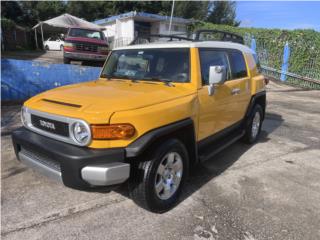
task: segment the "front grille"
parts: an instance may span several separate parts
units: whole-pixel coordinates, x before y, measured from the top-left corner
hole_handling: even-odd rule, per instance
[[[30,158],[46,166],[59,172],[61,172],[61,169],[60,164],[57,160],[50,158],[47,156],[41,153],[35,152],[36,151],[31,151],[23,147],[22,146],[20,152]]]
[[[46,118],[31,114],[31,122],[33,126],[44,131],[62,136],[67,137],[69,137],[69,128],[68,123],[58,121]]]
[[[76,45],[76,50],[80,51],[89,52],[97,52],[98,50],[98,46],[94,45],[85,44],[81,43],[74,44]]]

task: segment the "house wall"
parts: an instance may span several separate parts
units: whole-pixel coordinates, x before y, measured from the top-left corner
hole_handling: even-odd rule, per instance
[[[134,20],[129,18],[130,19],[122,19],[120,24],[121,28],[121,35],[119,35],[123,38],[134,39]]]
[[[106,38],[107,36],[111,48],[123,46],[127,45],[135,38],[134,33],[134,18],[127,18],[125,19],[120,19],[107,24],[102,25],[107,29],[104,31]],[[151,34],[169,34],[169,21],[161,22],[151,22],[151,28],[150,30]],[[171,30],[171,34],[177,34],[181,35],[187,32],[187,25],[173,22]]]
[[[102,25],[103,26],[107,29],[103,31],[106,37],[114,37],[115,39],[122,38],[129,38],[133,39],[134,37],[134,23],[133,19],[120,19],[122,20],[117,20],[111,23]]]
[[[31,35],[30,31],[28,31],[22,28],[18,27],[14,27],[10,29],[2,29],[1,35],[2,34],[1,42],[1,46],[2,50],[14,50],[18,49],[31,47],[32,44],[31,39]]]
[[[107,29],[103,31],[105,35],[107,38],[112,37],[116,36],[115,35],[115,25],[116,27],[115,23],[111,23],[109,24],[101,25]]]
[[[177,34],[186,33],[187,31],[187,26],[185,24],[181,24],[175,23],[173,21],[171,28],[171,34]],[[169,22],[160,22],[160,33],[163,34],[169,34]]]

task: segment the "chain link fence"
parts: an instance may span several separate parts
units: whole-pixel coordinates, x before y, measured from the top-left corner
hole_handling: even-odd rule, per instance
[[[302,41],[289,42],[279,42],[275,39],[254,37],[256,51],[261,65],[262,71],[265,75],[283,81],[288,84],[311,89],[320,89],[320,52],[319,47]],[[244,39],[246,45],[251,46],[253,37],[247,34]],[[289,48],[288,59],[284,58],[285,44],[287,43]],[[284,68],[284,64],[287,64],[287,68]],[[282,48],[282,52],[278,50]]]

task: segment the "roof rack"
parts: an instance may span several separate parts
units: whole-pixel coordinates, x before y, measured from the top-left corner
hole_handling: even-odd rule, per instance
[[[233,42],[237,43],[244,44],[244,40],[243,37],[237,34],[225,31],[207,29],[209,30],[197,30],[195,33],[195,38],[193,39],[191,38],[174,35],[156,34],[151,34],[144,36],[138,36],[128,45],[142,44],[141,40],[146,40],[150,43],[151,42],[151,38],[166,38],[170,39],[167,41],[173,41],[173,39],[188,41],[207,41],[205,40],[201,40],[200,38],[201,34],[220,34],[220,38],[216,39],[219,41]]]
[[[154,37],[163,38],[169,38],[168,42],[169,41],[173,41],[173,39],[178,39],[179,41],[183,40],[187,41],[191,41],[195,40],[190,38],[184,37],[183,37],[175,35],[158,34],[148,34],[150,35],[139,37],[141,36],[136,37],[129,45],[133,45],[139,43],[138,41],[142,39],[149,40],[147,41],[151,42],[151,38],[156,38]]]
[[[237,34],[228,32],[226,31],[218,30],[214,30],[209,29],[205,30],[200,30],[196,31],[195,36],[196,34],[194,41],[204,41],[200,39],[200,35],[204,33],[214,34],[218,34],[217,33],[222,35],[220,39],[218,40],[223,41],[228,41],[237,43],[244,44],[244,40],[243,37]]]

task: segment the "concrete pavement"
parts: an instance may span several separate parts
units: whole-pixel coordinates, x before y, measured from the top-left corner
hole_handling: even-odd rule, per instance
[[[242,239],[246,240],[263,239],[320,239],[320,91],[305,91],[271,82],[268,86],[268,103],[266,119],[264,123],[261,140],[251,147],[237,142],[208,162],[194,170],[185,188],[180,204],[172,210],[164,214],[153,214],[138,207],[128,198],[126,188],[123,187],[114,192],[105,193],[83,192],[69,189],[26,168],[15,159],[10,139],[10,131],[19,125],[19,107],[3,108],[2,131],[7,133],[2,136],[1,166],[2,190],[2,210],[1,222],[3,239],[148,239]]]

